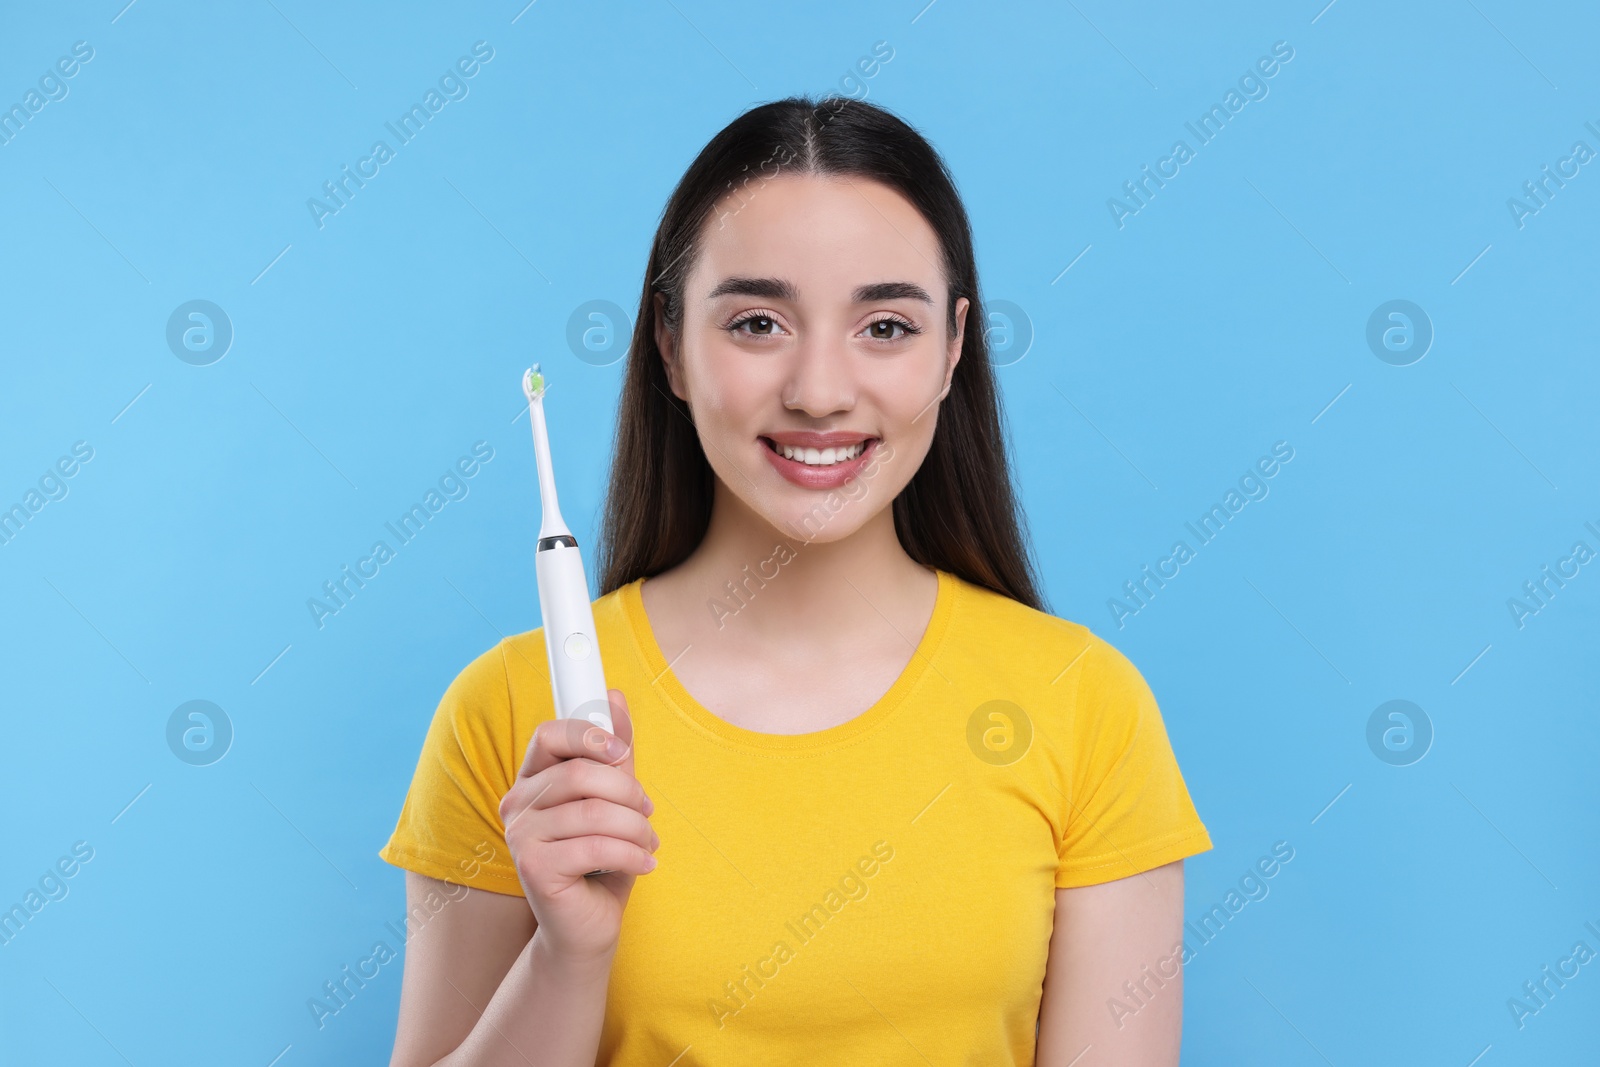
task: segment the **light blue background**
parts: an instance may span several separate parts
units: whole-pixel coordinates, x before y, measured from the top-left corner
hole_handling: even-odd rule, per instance
[[[80,839],[96,855],[0,953],[5,1062],[386,1064],[397,1011],[399,960],[319,1031],[305,1003],[403,915],[403,875],[375,857],[395,821],[433,705],[456,671],[501,636],[539,625],[531,563],[535,477],[516,375],[534,359],[550,367],[567,518],[592,547],[623,364],[586,365],[566,345],[568,316],[590,299],[635,307],[651,233],[670,189],[705,141],[744,108],[795,92],[827,93],[882,39],[895,53],[864,89],[922,129],[947,158],[972,214],[985,296],[1021,307],[1035,336],[1025,357],[1000,368],[1018,478],[1054,612],[1105,635],[1145,671],[1216,849],[1187,863],[1189,919],[1219,903],[1256,858],[1286,840],[1296,856],[1186,970],[1186,1064],[1546,1064],[1592,1057],[1600,1034],[1600,963],[1591,963],[1520,1030],[1506,1002],[1600,923],[1597,683],[1600,566],[1589,565],[1519,630],[1505,602],[1600,525],[1594,317],[1600,164],[1591,163],[1520,229],[1505,202],[1600,124],[1595,14],[1575,2],[1528,9],[1500,0],[1420,4],[1028,5],[837,3],[755,11],[736,3],[367,5],[363,11],[281,0],[227,6],[117,1],[8,12],[0,39],[0,104],[10,105],[80,39],[95,56],[0,152],[0,506],[10,507],[79,439],[95,455],[1,552],[4,761],[0,906],[10,906]],[[305,204],[480,39],[495,55],[453,101],[320,230]],[[321,630],[305,605],[480,439],[495,459]],[[1106,605],[1280,439],[1295,458],[1122,629]],[[1122,190],[1281,39],[1295,58],[1121,230],[1106,206]],[[220,304],[236,332],[226,357],[202,368],[178,360],[164,341],[168,315],[193,298]],[[220,763],[189,767],[166,747],[167,717],[192,698],[223,706],[236,734]],[[1421,362],[1392,367],[1366,347],[1368,314],[1397,297],[1425,308],[1436,336]],[[1367,748],[1368,715],[1396,697],[1422,706],[1436,734],[1420,763],[1391,767]]]

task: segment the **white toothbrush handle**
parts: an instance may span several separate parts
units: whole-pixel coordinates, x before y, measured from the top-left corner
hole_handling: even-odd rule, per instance
[[[537,583],[556,714],[557,718],[582,718],[614,734],[592,609],[580,551],[571,535],[545,539],[536,553]]]

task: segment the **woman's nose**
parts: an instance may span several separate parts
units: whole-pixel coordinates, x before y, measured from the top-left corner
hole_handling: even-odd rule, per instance
[[[814,337],[796,346],[783,398],[786,407],[819,418],[835,413],[852,409],[856,400],[856,388],[854,355],[847,345]]]

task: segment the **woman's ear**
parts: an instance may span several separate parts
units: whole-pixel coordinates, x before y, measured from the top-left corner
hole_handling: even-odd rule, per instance
[[[678,398],[687,401],[681,382],[681,368],[675,337],[666,323],[665,314],[665,295],[658,291],[653,294],[654,312],[654,336],[671,389]]]
[[[949,392],[954,370],[961,357],[964,335],[964,324],[970,301],[967,297],[960,297],[955,305],[955,332],[947,347],[947,367],[943,385],[938,399],[942,400]]]

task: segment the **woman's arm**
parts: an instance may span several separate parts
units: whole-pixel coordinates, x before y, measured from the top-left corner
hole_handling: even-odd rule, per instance
[[[1036,1065],[1045,1067],[1177,1067],[1181,1036],[1182,977],[1183,871],[1181,859],[1141,874],[1097,885],[1056,890],[1056,911],[1042,996]]]
[[[390,1067],[590,1067],[595,1061],[609,978],[609,960],[584,968],[549,958],[535,935],[537,924],[526,898],[479,890],[452,893],[445,883],[409,870],[406,875],[408,913],[431,894],[451,899],[407,940],[398,1026]]]

